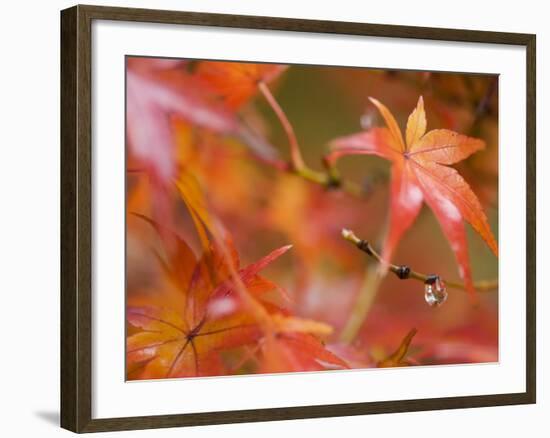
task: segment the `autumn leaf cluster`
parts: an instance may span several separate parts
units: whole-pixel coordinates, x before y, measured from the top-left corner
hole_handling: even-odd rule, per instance
[[[496,292],[479,302],[468,243],[485,244],[496,260],[497,243],[486,212],[497,201],[492,157],[474,160],[480,152],[487,154],[497,147],[492,134],[496,119],[492,78],[467,78],[471,83],[463,89],[456,84],[457,76],[442,77],[381,72],[263,64],[129,57],[126,70],[127,176],[127,378],[144,379],[347,369],[494,360],[496,356]],[[385,281],[385,270],[398,256],[445,277],[454,275],[469,293],[450,303],[447,317],[438,315],[422,301],[423,285]],[[366,257],[340,238],[343,227],[352,227],[382,247],[378,273],[383,283],[367,313],[358,316],[354,302],[360,298],[368,273]],[[355,121],[351,115],[331,130],[329,124],[292,111],[281,102],[309,102],[292,94],[286,100],[277,98],[317,84],[310,77],[332,86],[344,98],[332,99],[319,87],[309,97],[325,104],[308,103],[313,111],[343,116],[337,105],[359,114]],[[407,110],[398,98],[407,94],[417,102],[403,125],[384,102],[386,94],[402,115]],[[360,320],[352,342],[342,340],[341,333],[352,318]],[[419,238],[427,250],[399,244],[410,236]],[[423,216],[434,217],[440,229],[426,232]],[[353,163],[350,155],[373,156],[383,160]],[[443,126],[427,130],[430,113]],[[324,129],[331,133],[319,146],[316,137]],[[359,118],[365,123],[359,133],[352,128]],[[392,85],[406,88],[408,94],[393,91]],[[430,213],[421,214],[421,206],[426,204]],[[447,263],[436,253],[443,250]]]

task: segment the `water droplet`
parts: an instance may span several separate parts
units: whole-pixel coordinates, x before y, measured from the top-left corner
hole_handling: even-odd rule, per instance
[[[427,281],[425,284],[425,299],[428,304],[433,307],[437,307],[442,305],[447,299],[448,295],[444,282],[437,276],[434,281]]]

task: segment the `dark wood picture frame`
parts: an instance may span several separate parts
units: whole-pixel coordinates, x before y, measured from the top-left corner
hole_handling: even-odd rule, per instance
[[[536,350],[535,229],[536,203],[535,199],[536,79],[535,73],[536,35],[372,24],[264,17],[89,6],[80,5],[61,11],[61,426],[75,432],[89,432],[199,425],[341,416],[536,403]],[[520,393],[359,403],[187,414],[101,419],[92,419],[92,316],[91,275],[92,222],[91,81],[91,25],[93,20],[109,20],[290,31],[386,37],[518,45],[526,47],[527,159],[527,222],[526,347],[526,392]]]

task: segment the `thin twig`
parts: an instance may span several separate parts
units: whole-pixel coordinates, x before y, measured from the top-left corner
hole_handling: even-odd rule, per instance
[[[414,279],[425,283],[429,281],[433,278],[433,275],[424,274],[413,270],[407,265],[397,265],[389,263],[383,260],[377,251],[366,241],[358,238],[351,230],[343,229],[342,232],[342,237],[355,245],[359,249],[376,260],[378,263],[383,264],[400,279]],[[474,288],[479,291],[490,291],[498,288],[498,280],[492,280],[488,281],[482,281],[474,283]],[[464,284],[457,282],[445,281],[446,286],[455,289],[466,290]]]
[[[265,82],[259,82],[258,87],[278,118],[289,140],[290,148],[291,162],[295,170],[298,171],[305,168],[305,164],[301,154],[297,139],[292,125],[286,116],[286,115],[269,89],[269,88]]]
[[[339,189],[359,198],[364,195],[364,191],[359,184],[349,181],[343,181],[338,175],[335,168],[323,160],[323,164],[326,170],[326,173],[316,171],[310,168],[306,165],[302,156],[295,132],[291,123],[283,110],[273,95],[265,82],[259,82],[258,87],[265,99],[276,115],[280,122],[288,138],[291,158],[289,165],[283,168],[279,162],[271,163],[263,158],[264,163],[272,165],[280,170],[285,170],[294,174],[308,181],[322,186],[328,189]]]
[[[351,344],[354,340],[362,326],[374,302],[378,290],[383,278],[382,273],[371,263],[367,268],[365,272],[363,281],[357,295],[357,297],[349,317],[344,326],[340,334],[340,341],[346,344]]]

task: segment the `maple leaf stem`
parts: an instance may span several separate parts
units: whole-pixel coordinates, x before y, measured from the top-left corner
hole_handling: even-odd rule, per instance
[[[259,81],[258,87],[268,103],[275,113],[279,120],[288,138],[290,147],[291,162],[294,170],[299,171],[306,167],[300,151],[299,145],[292,125],[288,119],[284,111],[278,103],[265,82]]]
[[[308,167],[304,162],[296,136],[293,127],[284,111],[273,95],[265,82],[259,81],[258,87],[264,97],[278,118],[289,140],[291,160],[290,165],[286,168],[279,162],[271,163],[265,159],[261,159],[264,163],[272,165],[280,170],[287,170],[306,180],[323,186],[328,189],[340,188],[350,194],[359,197],[363,196],[363,191],[361,187],[349,181],[342,181],[337,172],[335,167],[323,157],[323,164],[326,170],[326,173],[316,171]]]
[[[408,265],[397,265],[386,262],[368,241],[358,238],[352,230],[342,229],[342,237],[346,240],[352,243],[359,249],[376,260],[378,263],[387,265],[388,270],[394,273],[399,279],[414,279],[425,283],[429,281],[433,278],[433,274],[425,274],[412,270]],[[474,288],[481,292],[485,292],[494,290],[498,288],[498,280],[486,280],[474,283]],[[446,287],[463,290],[467,290],[463,283],[450,281],[445,281]]]

